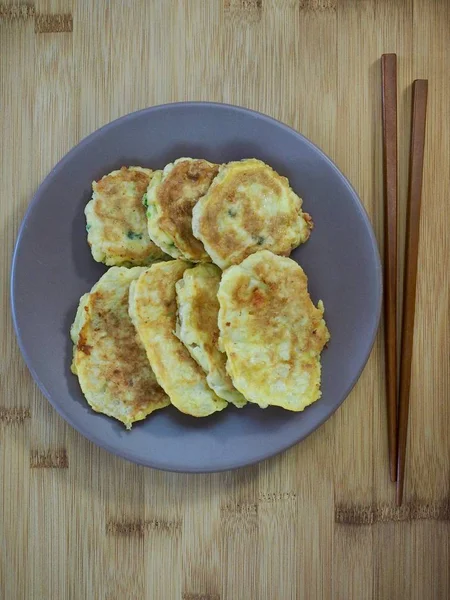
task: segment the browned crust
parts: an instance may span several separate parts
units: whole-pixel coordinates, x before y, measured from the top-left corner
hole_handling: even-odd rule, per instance
[[[242,246],[242,250],[239,254],[239,260],[234,262],[240,262],[253,253],[267,247],[278,254],[288,256],[293,247],[278,248],[277,243],[284,238],[286,230],[291,226],[290,215],[282,213],[266,218],[254,210],[254,201],[247,191],[250,186],[256,183],[275,196],[283,195],[289,187],[288,180],[263,163],[258,164],[252,163],[246,169],[233,172],[231,176],[227,176],[209,191],[207,205],[200,219],[199,230],[206,245],[211,247],[220,257],[223,261],[227,261],[236,251],[240,246],[236,231],[231,228],[225,232],[220,231],[217,225],[222,219],[225,204],[230,212],[235,208],[238,215],[239,230],[246,231],[255,243],[246,247]],[[306,242],[313,227],[312,219],[308,213],[302,213],[300,204],[298,211],[305,219],[308,229],[308,236],[302,242]],[[273,239],[275,243],[275,249],[266,243],[266,239]],[[261,237],[261,231],[265,231],[265,238]]]
[[[192,211],[199,198],[205,195],[218,171],[219,166],[202,159],[178,161],[158,187],[156,194],[158,203],[161,213],[158,224],[161,229],[173,239],[180,252],[190,259],[196,261],[209,260],[202,243],[194,237],[192,230]]]
[[[95,193],[93,211],[98,219],[102,222],[103,230],[102,236],[105,241],[108,255],[123,259],[124,262],[130,261],[137,264],[145,263],[149,256],[153,254],[162,258],[166,255],[149,239],[146,225],[147,221],[144,207],[142,203],[142,198],[147,189],[151,176],[147,173],[123,166],[118,173],[106,175],[98,181],[93,183],[93,189]],[[129,241],[124,237],[128,230],[132,236],[136,233],[148,242],[146,244],[130,246]],[[142,221],[142,230],[135,232],[130,216],[138,214]],[[124,195],[122,188],[123,183],[131,183],[135,185],[136,193],[132,195]]]
[[[101,378],[108,386],[108,395],[116,398],[125,403],[126,391],[132,391],[133,396],[133,416],[142,411],[147,412],[152,405],[160,406],[167,397],[163,390],[157,383],[150,369],[144,348],[138,341],[135,329],[130,319],[119,320],[117,311],[128,313],[128,299],[129,295],[127,291],[116,305],[118,311],[105,308],[108,303],[108,296],[114,295],[115,291],[102,289],[91,293],[89,301],[87,318],[80,332],[75,360],[77,364],[84,358],[80,355],[89,356],[93,364],[102,364]],[[114,345],[114,355],[112,356],[106,351],[101,341],[106,338],[112,340]],[[85,343],[88,338],[90,343]]]
[[[295,323],[297,319],[306,319],[309,327],[293,327],[290,333],[292,354],[287,362],[293,366],[296,359],[294,352],[321,352],[328,338],[328,332],[322,323],[323,316],[321,311],[315,307],[310,298],[307,287],[307,278],[302,269],[284,270],[285,276],[280,284],[280,274],[274,269],[273,261],[260,261],[253,268],[253,273],[263,285],[253,289],[249,284],[249,277],[245,272],[237,279],[233,290],[232,301],[234,306],[239,306],[240,310],[249,312],[252,317],[252,326],[255,331],[265,331],[264,341],[267,346],[277,348],[277,343],[279,336],[279,324],[280,315],[291,315],[289,322]],[[305,371],[312,370],[314,365],[304,364]],[[274,354],[272,358],[275,361],[279,358]],[[268,336],[273,331],[273,338]]]

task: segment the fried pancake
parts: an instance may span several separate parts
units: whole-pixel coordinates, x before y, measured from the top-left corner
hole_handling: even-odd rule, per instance
[[[229,163],[220,167],[219,173],[204,196],[198,201],[193,210],[192,225],[194,234],[203,244],[213,262],[223,269],[233,264],[238,264],[252,253],[265,249],[281,255],[287,255],[296,247],[309,238],[312,222],[310,216],[301,210],[302,201],[292,190],[287,179],[279,175],[269,166],[257,159],[246,159],[241,161]]]
[[[219,328],[217,323],[219,307],[217,295],[221,277],[221,270],[213,264],[201,264],[185,271],[183,277],[176,284],[178,315],[176,330],[176,335],[184,344],[191,355],[202,368],[206,374],[206,380],[210,388],[220,397],[238,407],[246,405],[246,400],[234,387],[226,369],[226,355],[218,349]]]
[[[142,202],[143,196],[152,177],[152,170],[139,167],[124,167],[112,172],[92,184],[93,192],[92,198],[85,208],[85,213],[87,222],[88,240],[94,259],[98,262],[102,262],[109,266],[144,266],[168,257],[150,239],[147,228],[147,220]]]
[[[216,395],[207,385],[205,373],[193,359],[184,345],[175,335],[177,306],[176,301],[176,283],[191,265],[185,261],[177,260],[154,265],[143,273],[130,287],[129,313],[147,353],[147,356],[158,381],[169,396],[172,404],[182,412],[197,417],[207,416],[226,407],[227,403]]]
[[[301,267],[291,259],[278,256],[266,250],[250,255],[239,265],[231,267],[223,274],[218,294],[220,308],[219,313],[220,345],[227,355],[227,369],[235,386],[248,400],[264,408],[270,405],[280,406],[291,411],[300,411],[321,397],[320,380],[321,374],[320,353],[330,337],[323,317],[324,307],[320,300],[316,309],[310,298],[307,288],[307,278]]]
[[[91,291],[81,298],[76,317],[71,329],[71,337],[74,344],[72,370],[78,377],[81,388],[88,403],[94,410],[120,420],[129,430],[134,422],[141,420],[154,411],[170,404],[169,399],[157,382],[148,362],[145,351],[138,337],[128,314],[128,300],[130,283],[138,277],[146,269],[137,267],[129,269],[122,267],[113,267],[104,274]]]
[[[166,252],[174,258],[182,258],[195,262],[211,262],[202,244],[192,233],[192,210],[198,199],[206,193],[219,168],[218,166],[203,159],[181,158],[172,163],[167,165],[163,171],[157,171],[149,184],[146,201],[147,205],[148,227],[150,238]]]

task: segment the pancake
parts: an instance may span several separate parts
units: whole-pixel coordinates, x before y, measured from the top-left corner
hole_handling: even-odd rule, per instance
[[[238,407],[246,405],[246,400],[234,387],[226,369],[226,355],[218,349],[219,330],[217,321],[218,317],[219,305],[217,295],[221,277],[221,271],[217,266],[210,264],[201,264],[185,271],[183,277],[176,284],[178,311],[178,317],[176,329],[176,335],[184,344],[193,358],[202,368],[206,375],[206,380],[210,388],[220,397]]]
[[[264,408],[270,405],[279,406],[292,411],[300,411],[321,397],[320,384],[321,373],[320,354],[330,336],[323,317],[324,307],[320,300],[316,309],[310,298],[307,288],[307,278],[301,267],[291,259],[278,256],[266,250],[250,255],[239,265],[231,267],[223,274],[218,293],[220,308],[219,312],[220,346],[227,354],[227,369],[235,386],[248,400]]]
[[[134,422],[141,420],[154,411],[169,404],[169,398],[158,384],[147,360],[145,351],[136,334],[135,330],[128,314],[128,299],[130,283],[138,277],[146,269],[137,267],[129,269],[122,267],[113,267],[104,274],[91,291],[81,298],[76,317],[71,329],[71,337],[74,344],[72,370],[78,377],[82,391],[89,405],[96,411],[115,418],[123,423],[129,430]]]
[[[123,167],[119,170],[113,171],[97,182],[92,183],[93,193],[92,198],[85,208],[88,234],[87,238],[94,259],[109,266],[145,266],[168,257],[150,239],[147,228],[147,220],[142,202],[143,196],[152,177],[152,170],[139,167]]]
[[[222,269],[241,262],[252,253],[265,249],[281,255],[289,255],[294,248],[308,239],[313,225],[310,216],[301,210],[302,201],[292,190],[287,179],[279,175],[269,166],[257,159],[247,159],[229,163],[220,167],[219,173],[204,196],[198,201],[193,210],[192,225],[194,235],[202,242],[212,261]]]
[[[174,334],[176,327],[176,283],[191,265],[184,261],[179,260],[156,264],[141,274],[139,278],[130,286],[129,313],[147,353],[147,357],[159,383],[169,396],[172,403],[181,412],[197,417],[207,416],[226,407],[227,403],[216,395],[208,386],[205,374],[202,369],[193,359],[184,345]]]
[[[211,262],[202,244],[192,233],[192,210],[198,199],[206,193],[219,168],[218,166],[203,159],[181,158],[172,163],[167,165],[163,171],[157,171],[152,179],[148,188],[146,200],[147,204],[148,230],[151,239],[168,254],[174,258],[182,258],[194,262]]]

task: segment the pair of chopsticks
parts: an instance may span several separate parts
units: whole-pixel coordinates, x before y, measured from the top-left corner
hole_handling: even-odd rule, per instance
[[[397,484],[396,495],[397,506],[402,504],[403,494],[409,408],[411,371],[415,310],[419,236],[425,136],[428,80],[415,80],[413,84],[411,136],[410,147],[404,278],[404,285],[399,386],[397,372],[397,199],[398,195],[397,160],[397,58],[395,54],[383,54],[382,59],[382,100],[383,134],[384,210],[385,251],[384,270],[385,350],[389,453],[389,464],[391,480]]]

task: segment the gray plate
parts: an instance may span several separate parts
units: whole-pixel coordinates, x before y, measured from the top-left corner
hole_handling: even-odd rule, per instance
[[[341,404],[357,380],[369,356],[379,321],[381,301],[381,267],[375,238],[367,216],[355,192],[334,164],[314,145],[295,131],[268,116],[233,106],[210,103],[181,103],[154,107],[125,116],[107,125],[86,138],[60,161],[40,186],[26,214],[19,233],[12,264],[11,299],[15,327],[21,350],[30,371],[42,391],[65,420],[94,443],[131,461],[161,469],[190,472],[206,472],[236,468],[267,458],[302,440],[326,420]],[[332,338],[323,355],[322,398],[302,413],[293,413],[274,408],[262,410],[254,405],[239,410],[232,407],[208,418],[197,419],[178,413],[173,407],[157,412],[128,432],[119,422],[93,412],[83,398],[76,378],[70,371],[72,346],[68,334],[80,296],[91,288],[106,269],[93,261],[86,241],[84,207],[90,197],[92,181],[123,165],[139,165],[159,168],[181,156],[200,157],[219,163],[249,157],[262,159],[288,178],[293,188],[304,200],[304,209],[313,216],[315,227],[309,241],[291,255],[306,271],[313,300],[324,300],[326,318]]]

